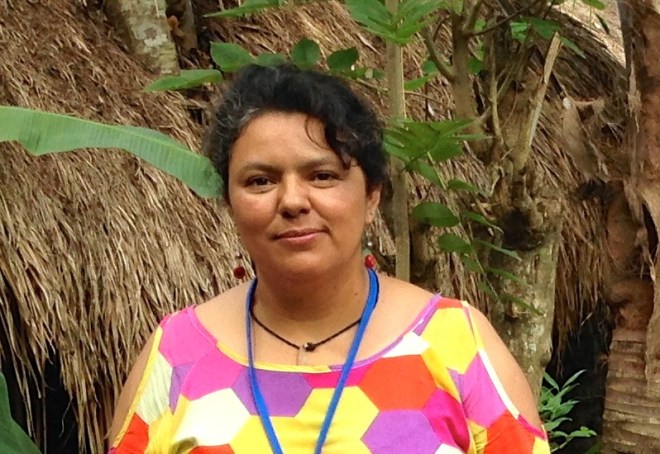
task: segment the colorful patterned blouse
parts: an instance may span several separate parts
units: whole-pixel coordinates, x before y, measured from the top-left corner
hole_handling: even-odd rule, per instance
[[[484,350],[479,334],[474,328],[467,303],[435,296],[409,329],[385,350],[370,358],[356,362],[350,374],[323,449],[323,453],[426,453],[545,454],[550,452],[546,435],[526,422],[505,393]],[[110,453],[174,453],[199,454],[232,453],[270,453],[270,447],[252,398],[248,378],[247,360],[221,344],[203,327],[192,308],[188,308],[165,318],[157,331],[146,369],[127,417]],[[276,365],[257,363],[259,383],[284,452],[310,454],[313,450],[341,367]]]

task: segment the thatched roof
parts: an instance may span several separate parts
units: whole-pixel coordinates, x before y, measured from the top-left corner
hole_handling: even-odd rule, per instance
[[[234,283],[230,275],[238,245],[229,220],[218,201],[201,201],[182,185],[121,152],[89,151],[33,158],[17,146],[3,144],[0,151],[0,323],[9,338],[0,347],[0,360],[17,365],[24,393],[29,380],[38,379],[51,352],[60,354],[63,382],[74,400],[83,438],[93,451],[99,451],[114,401],[133,358],[160,317],[173,310],[203,300]],[[49,110],[102,121],[155,127],[198,149],[202,128],[192,120],[187,107],[199,108],[199,103],[173,94],[145,94],[140,91],[154,77],[128,56],[99,11],[63,0],[45,3],[15,2],[0,15],[0,102]],[[600,205],[592,200],[580,201],[575,192],[584,179],[556,139],[562,136],[561,101],[551,100],[543,112],[533,160],[541,171],[540,190],[562,198],[564,218],[557,293],[557,323],[567,329],[601,301],[604,232]],[[325,2],[320,5],[253,18],[243,23],[224,21],[207,24],[211,33],[258,51],[284,51],[304,35],[317,40],[325,53],[340,46],[358,45],[363,65],[381,65],[384,44],[357,30],[339,5]],[[581,30],[573,39],[589,54],[585,61],[563,52],[557,64],[558,79],[570,96],[582,100],[607,98],[605,114],[615,123],[622,101],[618,77],[622,66],[590,35]],[[450,270],[447,256],[438,263],[438,289],[465,297],[479,304],[482,300],[471,277]],[[479,162],[468,157],[450,163],[443,171],[488,188],[488,174]],[[429,94],[432,110],[444,117],[451,109],[449,90],[438,80]],[[619,142],[616,127],[603,127],[599,145],[604,155],[615,158]],[[375,231],[386,249],[391,249],[391,240],[381,223]],[[420,97],[411,96],[409,110],[417,114],[424,112]],[[406,57],[417,64],[422,61],[420,49]],[[418,197],[427,190],[423,182],[417,182]]]

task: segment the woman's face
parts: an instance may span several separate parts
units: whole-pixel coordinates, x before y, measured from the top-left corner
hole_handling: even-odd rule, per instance
[[[362,263],[360,241],[365,224],[372,220],[380,198],[380,187],[367,193],[365,175],[354,160],[347,169],[325,141],[322,123],[303,114],[271,112],[261,115],[250,121],[234,145],[229,163],[228,196],[231,212],[243,242],[260,272],[281,273],[289,277],[300,276],[310,277]]]

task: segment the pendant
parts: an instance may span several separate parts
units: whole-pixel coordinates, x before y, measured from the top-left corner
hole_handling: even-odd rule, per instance
[[[303,365],[304,363],[304,358],[306,350],[305,348],[305,344],[304,344],[300,346],[297,353],[296,362],[297,365]]]

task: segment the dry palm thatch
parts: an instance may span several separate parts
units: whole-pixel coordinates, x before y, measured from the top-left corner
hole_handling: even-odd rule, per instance
[[[94,452],[100,452],[113,403],[126,373],[145,338],[165,313],[202,300],[232,284],[228,276],[239,244],[227,216],[218,203],[199,200],[178,183],[120,152],[88,151],[33,159],[17,146],[1,145],[0,186],[0,321],[5,338],[0,351],[3,361],[13,363],[20,377],[21,391],[26,394],[29,382],[39,382],[47,358],[55,352],[60,356],[63,383],[73,398],[84,444]],[[154,77],[127,55],[100,13],[64,0],[52,0],[45,5],[14,2],[0,14],[0,48],[4,49],[0,69],[0,102],[55,111],[103,121],[148,126],[167,132],[196,148],[202,128],[191,120],[187,108],[201,106],[176,95],[146,95],[140,90]],[[601,207],[596,202],[579,200],[575,190],[586,180],[557,139],[562,136],[561,102],[552,98],[544,110],[534,148],[534,160],[541,172],[540,190],[560,197],[565,217],[557,293],[557,324],[565,332],[600,301],[604,255]],[[304,35],[317,40],[326,54],[334,48],[358,45],[364,66],[382,66],[384,44],[358,30],[338,3],[326,2],[300,9],[253,17],[246,21],[222,21],[207,24],[210,30],[225,40],[241,43],[255,51],[285,51]],[[564,52],[557,66],[558,81],[570,96],[578,100],[609,99],[604,113],[614,120],[621,100],[617,77],[621,67],[594,38],[575,25],[577,43],[589,54],[586,61]],[[451,258],[442,256],[438,263],[438,290],[482,302],[474,281]],[[438,80],[426,96],[409,96],[409,111],[419,117],[431,109],[441,117],[449,115],[452,102],[447,88]],[[487,188],[490,180],[488,170],[470,156],[449,163],[442,172]],[[603,127],[595,138],[604,156],[615,160],[619,143],[615,128]],[[412,46],[407,77],[411,78],[422,59],[422,49]],[[386,252],[391,250],[391,239],[381,222],[374,232]],[[424,197],[430,189],[422,182],[416,181],[415,196]],[[365,86],[364,90],[383,108],[380,94]]]

